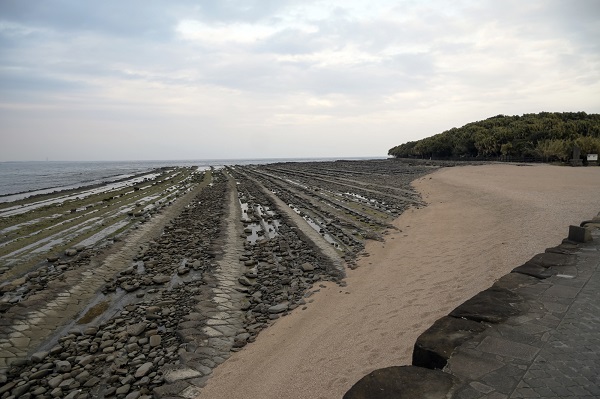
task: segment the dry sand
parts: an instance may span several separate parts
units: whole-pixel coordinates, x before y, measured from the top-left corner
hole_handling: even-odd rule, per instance
[[[346,288],[330,284],[312,297],[307,310],[298,309],[261,333],[256,341],[218,367],[200,397],[204,399],[261,398],[340,398],[360,378],[375,369],[389,366],[410,364],[413,344],[418,336],[436,320],[470,297],[489,286],[498,278],[547,247],[557,245],[567,234],[569,224],[578,224],[600,212],[600,168],[576,168],[549,166],[484,165],[443,169],[416,181],[414,185],[429,205],[425,208],[408,210],[393,223],[402,231],[389,232],[384,243],[370,242],[367,246],[368,257],[361,258],[358,269],[348,272]]]

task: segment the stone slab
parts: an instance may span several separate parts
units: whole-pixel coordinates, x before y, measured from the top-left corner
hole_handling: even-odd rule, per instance
[[[555,285],[547,289],[543,295],[543,296],[547,297],[556,298],[575,298],[580,291],[580,288],[560,285]]]
[[[550,277],[554,274],[551,271],[544,267],[534,264],[526,263],[513,269],[511,273],[516,273],[526,275],[540,279],[545,279]]]
[[[517,294],[509,290],[496,287],[492,287],[477,294],[460,305],[451,312],[450,316],[458,318],[463,318],[474,321],[481,322],[498,323],[504,321],[509,317],[519,314],[519,310],[510,304],[522,302],[522,298]]]
[[[445,370],[462,379],[472,380],[476,380],[483,376],[488,374],[504,366],[505,364],[497,359],[485,358],[474,356],[465,352],[460,352],[451,357]]]
[[[576,256],[564,254],[560,253],[547,252],[534,255],[527,263],[541,266],[547,268],[553,266],[563,266],[572,265],[576,260]]]
[[[491,336],[488,336],[476,347],[483,352],[489,353],[501,356],[524,360],[531,361],[539,351],[539,348],[529,345]]]
[[[182,366],[178,366],[180,367],[166,368],[163,369],[163,375],[166,382],[171,383],[181,380],[184,380],[192,378],[202,377],[202,373],[198,371],[188,367]]]

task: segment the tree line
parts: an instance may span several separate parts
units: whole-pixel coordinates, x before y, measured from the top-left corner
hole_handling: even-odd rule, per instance
[[[434,158],[438,159],[451,158],[542,158],[546,161],[568,161],[572,156],[573,147],[579,146],[582,158],[589,154],[600,154],[600,114],[588,114],[584,112],[570,112],[558,113],[542,112],[535,114],[525,114],[521,116],[511,116],[499,115],[480,121],[470,123],[458,128],[454,128],[421,140],[408,142],[391,148],[387,154],[399,158]]]

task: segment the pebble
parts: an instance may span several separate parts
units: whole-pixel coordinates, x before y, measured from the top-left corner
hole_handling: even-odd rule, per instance
[[[123,395],[128,393],[131,387],[130,384],[126,384],[116,389],[115,395]]]
[[[49,352],[47,351],[40,351],[42,352],[37,352],[32,355],[31,358],[32,362],[36,363],[40,363],[41,362],[48,356]]]
[[[153,363],[151,362],[147,362],[138,367],[136,371],[134,376],[136,379],[139,378],[146,376],[152,368],[153,367]]]
[[[162,339],[160,335],[151,335],[149,339],[149,343],[150,347],[156,347],[160,345]]]
[[[289,304],[286,302],[280,304],[269,307],[268,311],[270,312],[268,313],[274,314],[281,313],[287,310],[288,310]]]
[[[143,322],[139,323],[133,324],[127,327],[127,333],[132,336],[137,336],[141,334],[146,330],[147,324]]]
[[[56,388],[60,385],[63,380],[63,376],[61,375],[59,375],[53,378],[48,381],[48,386],[50,386],[52,388]]]

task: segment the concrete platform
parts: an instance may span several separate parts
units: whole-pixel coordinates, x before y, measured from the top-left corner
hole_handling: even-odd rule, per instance
[[[525,311],[501,324],[494,325],[457,348],[449,359],[444,371],[460,378],[461,382],[452,397],[462,399],[491,398],[600,398],[600,229],[592,233],[593,241],[580,244],[573,254],[575,262],[570,266],[549,266],[548,271],[553,275],[533,285],[517,289],[516,292],[525,298]]]
[[[411,392],[411,398],[497,399],[520,398],[566,398],[573,399],[600,398],[600,225],[585,221],[588,225],[586,235],[591,235],[592,240],[565,241],[559,246],[537,255],[524,265],[518,267],[495,283],[493,287],[476,295],[439,320],[417,339],[413,356],[413,365],[394,369],[395,384],[366,377],[355,384],[347,395],[360,392],[360,395],[347,397],[376,397],[385,390],[385,397],[402,397],[402,390],[393,393],[393,387],[419,370],[428,369],[441,369],[453,383],[444,393],[421,390],[414,386]],[[420,385],[426,387],[429,374],[422,373]],[[431,384],[438,384],[441,375],[431,374]],[[593,220],[600,223],[600,215]]]

